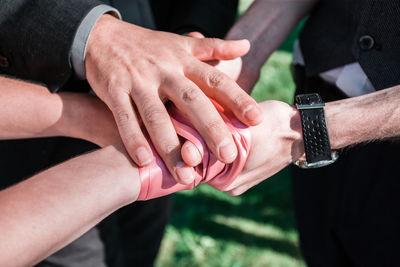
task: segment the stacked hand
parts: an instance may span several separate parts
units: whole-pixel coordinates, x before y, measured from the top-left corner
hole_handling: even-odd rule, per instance
[[[260,125],[249,129],[254,140],[251,147],[245,148],[245,153],[241,151],[244,147],[235,137],[209,98],[215,99],[222,111],[231,118],[235,117],[249,127],[261,123],[263,116],[259,107],[234,81],[247,76],[243,74],[241,56],[247,53],[249,47],[247,41],[226,41],[205,38],[199,33],[190,33],[188,37],[148,30],[116,20],[110,16],[104,16],[96,25],[89,41],[86,63],[88,80],[97,94],[108,106],[112,112],[123,142],[128,153],[143,172],[158,166],[165,175],[147,173],[145,183],[152,179],[159,179],[152,184],[159,184],[151,190],[177,191],[168,188],[175,185],[181,189],[191,188],[201,182],[212,182],[217,175],[199,178],[199,168],[206,168],[204,160],[205,154],[211,155],[219,165],[219,171],[241,162],[239,171],[215,187],[235,195],[239,194],[277,172],[302,154],[300,125],[296,109],[281,102],[270,101],[262,104],[266,120]],[[177,134],[180,130],[165,108],[165,102],[171,100],[180,111],[185,122],[196,135],[197,145],[189,137],[182,147]],[[251,79],[250,83],[254,83],[257,79]],[[152,197],[161,195],[157,193]]]
[[[237,150],[231,134],[208,97],[215,99],[226,109],[231,110],[238,119],[247,125],[258,125],[262,120],[262,114],[256,102],[250,97],[231,79],[226,75],[200,60],[225,60],[237,58],[247,53],[250,44],[245,40],[239,41],[226,41],[215,39],[199,39],[162,32],[153,31],[120,21],[108,15],[104,15],[95,26],[89,40],[86,57],[86,72],[88,81],[98,96],[105,102],[112,112],[123,142],[130,156],[140,166],[149,165],[153,159],[150,147],[142,131],[140,121],[144,124],[158,153],[175,179],[181,183],[190,184],[195,177],[194,169],[182,162],[180,142],[164,105],[165,101],[172,101],[189,119],[205,140],[212,153],[221,161],[225,163],[233,162],[237,155]]]
[[[186,118],[174,107],[168,107],[174,125],[181,138],[185,140],[185,146],[197,151],[201,161],[196,167],[196,178],[190,185],[184,185],[177,183],[168,171],[164,163],[154,150],[154,156],[157,160],[151,165],[140,168],[141,189],[138,200],[145,200],[160,197],[177,191],[191,189],[201,183],[207,183],[219,190],[228,192],[233,195],[239,195],[277,172],[299,158],[303,153],[300,119],[296,109],[282,102],[274,101],[266,101],[261,104],[266,120],[258,126],[249,128],[237,121],[232,114],[221,114],[224,119],[234,138],[239,154],[232,164],[225,164],[221,162],[210,152],[203,139]],[[182,156],[185,160],[190,155],[184,151]]]

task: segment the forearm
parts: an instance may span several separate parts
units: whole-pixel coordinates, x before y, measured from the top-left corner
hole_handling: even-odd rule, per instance
[[[0,139],[7,139],[37,137],[49,136],[58,134],[56,126],[61,117],[62,111],[62,101],[59,95],[52,95],[45,87],[38,85],[12,79],[0,77],[0,86],[1,90],[0,99]]]
[[[12,139],[57,136],[65,136],[85,139],[103,146],[103,139],[113,139],[118,140],[118,134],[115,128],[112,116],[105,105],[96,98],[89,95],[68,93],[60,94],[51,94],[45,87],[17,80],[0,77],[0,139]]]
[[[314,5],[319,1],[317,0],[306,0],[302,1],[296,0],[256,0],[248,10],[233,27],[227,35],[227,39],[248,39],[251,44],[251,49],[249,53],[243,57],[244,66],[258,71],[273,51],[275,51],[302,18],[306,16]]]
[[[327,103],[325,108],[326,118],[331,145],[333,149],[338,149],[359,143],[391,138],[400,136],[400,85],[392,88],[365,95],[358,97],[337,101]]]
[[[0,192],[0,228],[4,230],[0,234],[0,266],[25,266],[34,264],[61,248],[81,235],[111,213],[121,207],[136,200],[140,190],[139,171],[130,160],[124,150],[114,147],[107,147],[98,151],[75,158],[41,173],[21,183]]]

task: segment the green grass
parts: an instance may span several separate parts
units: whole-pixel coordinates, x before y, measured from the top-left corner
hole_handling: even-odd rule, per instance
[[[294,218],[291,194],[291,181],[289,171],[285,169],[237,198],[218,191],[206,185],[202,185],[191,191],[180,192],[174,195],[174,205],[172,218],[168,226],[156,264],[158,267],[201,266],[231,267],[252,266],[305,266],[300,254],[297,233]],[[291,48],[299,30],[297,28],[288,38],[278,51],[274,53],[262,69],[261,77],[254,90],[252,96],[258,101],[273,99],[289,102],[293,101],[294,86],[289,69],[291,58]],[[251,2],[242,0],[239,11],[243,12]]]

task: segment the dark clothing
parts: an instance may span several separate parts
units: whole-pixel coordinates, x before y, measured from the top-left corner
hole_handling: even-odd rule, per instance
[[[81,21],[92,8],[104,2],[89,0],[51,1],[43,0],[37,1],[19,0],[0,0],[0,73],[45,83],[52,91],[61,88],[65,91],[89,92],[88,83],[70,79],[72,75],[72,68],[69,61],[69,55],[75,33]],[[162,198],[133,204],[123,208],[111,215],[97,226],[95,230],[89,232],[73,243],[50,257],[37,266],[100,266],[98,262],[105,261],[110,266],[152,266],[158,251],[163,234],[170,215],[171,197]],[[75,156],[98,148],[94,145],[85,141],[69,138],[55,138],[34,139],[9,141],[0,141],[0,167],[1,173],[0,188],[4,188],[27,178],[44,169]],[[223,36],[232,24],[236,11],[237,0],[227,1],[228,0],[210,1],[168,1],[169,5],[162,1],[153,1],[152,6],[159,29],[178,31],[184,29],[188,31],[204,30],[205,34]],[[115,2],[110,0],[106,5]],[[224,6],[222,2],[231,4]],[[207,9],[209,13],[203,14]],[[98,242],[100,237],[102,242]]]
[[[397,261],[397,253],[400,249],[400,244],[397,240],[400,236],[400,210],[397,206],[400,201],[400,182],[399,178],[400,169],[399,158],[400,142],[388,141],[381,141],[372,143],[356,145],[342,150],[338,161],[331,165],[322,168],[306,170],[292,166],[294,202],[302,252],[309,267],[384,266],[395,266]],[[297,93],[307,93],[314,92],[321,93],[326,102],[344,98],[343,93],[333,86],[325,83],[318,76],[306,78],[301,72],[301,68],[297,66],[297,71],[294,76],[297,84]]]
[[[238,0],[219,0],[221,1],[209,0],[150,0],[157,25],[160,30],[174,32],[181,34],[190,32],[191,31],[198,31],[202,33],[207,37],[216,37],[223,38],[228,30],[233,25],[235,18],[238,4]],[[211,20],[208,16],[214,17]]]
[[[50,90],[55,91],[63,87],[73,74],[70,58],[70,50],[77,30],[81,22],[90,10],[103,3],[112,5],[115,1],[120,6],[125,0],[107,0],[103,1],[91,0],[62,0],[58,1],[44,0],[35,1],[25,0],[0,0],[0,72],[23,79],[41,82],[47,85]],[[238,0],[193,0],[189,1],[181,0],[151,0],[152,11],[159,30],[181,33],[192,31],[200,31],[211,37],[223,37],[233,23],[236,13]],[[126,16],[131,20],[136,20],[127,14]]]
[[[96,6],[102,4],[102,1],[92,0],[70,0],[66,1],[40,0],[36,1],[26,0],[0,0],[0,55],[2,59],[0,66],[0,73],[6,74],[17,77],[21,79],[38,81],[44,83],[53,91],[63,86],[72,75],[72,68],[70,62],[70,50],[77,30],[81,22],[90,10]]]
[[[374,86],[378,90],[388,88],[399,84],[400,76],[400,1],[396,0],[321,0],[311,14],[300,36],[300,43],[306,66],[307,76],[314,76],[325,71],[351,63],[358,62]]]

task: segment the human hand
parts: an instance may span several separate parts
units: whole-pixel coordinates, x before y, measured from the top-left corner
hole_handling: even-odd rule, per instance
[[[300,117],[297,109],[285,103],[278,101],[265,101],[260,104],[264,113],[264,121],[259,125],[249,128],[251,133],[251,144],[250,151],[245,165],[240,174],[233,183],[223,189],[232,195],[237,195],[241,194],[262,181],[268,178],[285,167],[289,164],[304,156],[304,151],[301,126]],[[192,161],[193,165],[200,163],[201,157],[199,153],[192,153],[197,150],[193,143],[188,141],[183,145],[182,156],[186,161]]]
[[[283,102],[277,101],[265,101],[260,104],[263,110],[265,119],[262,124],[254,127],[250,127],[252,138],[252,144],[249,156],[241,174],[226,190],[230,195],[239,195],[266,179],[270,177],[287,166],[300,158],[304,159],[304,150],[302,133],[300,116],[298,110],[294,107]]]
[[[198,60],[228,60],[244,55],[249,49],[248,41],[224,41],[216,39],[197,39],[164,32],[153,31],[120,21],[108,15],[104,15],[95,26],[89,39],[86,56],[86,71],[88,81],[96,93],[108,106],[112,112],[123,142],[132,159],[140,166],[148,165],[153,159],[150,147],[141,130],[139,120],[141,119],[148,132],[157,151],[177,181],[188,184],[194,180],[194,170],[183,163],[180,154],[180,143],[163,103],[170,100],[187,116],[206,141],[210,149],[222,162],[229,163],[235,159],[237,151],[229,131],[207,96],[216,100],[227,109],[232,110],[236,117],[247,125],[256,125],[262,121],[261,111],[256,102],[243,91],[236,83],[221,72]],[[134,105],[138,109],[135,114]]]
[[[252,63],[253,61],[245,55],[244,56],[229,60],[217,60],[209,61],[208,63],[224,73],[233,80],[245,91],[250,94],[255,85],[259,79],[260,75],[260,71],[261,67],[256,65]],[[195,38],[205,38],[204,35],[199,32],[192,32],[187,35]]]

